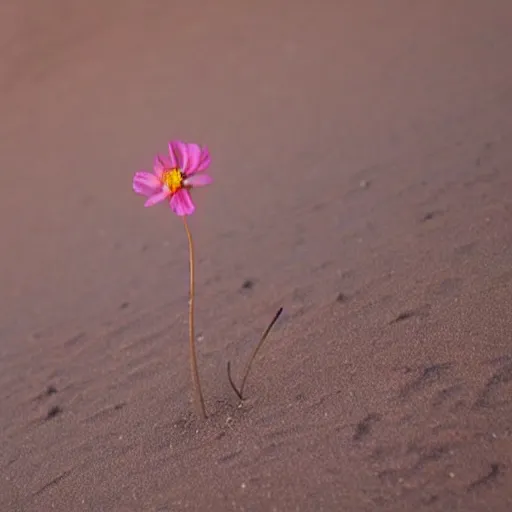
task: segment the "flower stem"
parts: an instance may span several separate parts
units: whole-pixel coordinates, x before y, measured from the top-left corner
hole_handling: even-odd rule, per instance
[[[201,412],[203,418],[207,417],[200,381],[197,362],[197,358],[195,344],[194,321],[194,287],[195,283],[194,266],[194,249],[192,237],[185,215],[183,217],[184,224],[187,235],[189,248],[190,291],[189,302],[189,338],[190,364],[192,379],[194,387],[196,403]]]

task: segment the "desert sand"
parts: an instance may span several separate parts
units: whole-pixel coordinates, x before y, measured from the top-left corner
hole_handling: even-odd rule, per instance
[[[388,0],[303,2],[213,2],[6,0],[0,9],[0,225],[2,254],[0,274],[0,506],[1,512],[163,511],[512,511],[512,171],[512,3],[508,0]],[[133,172],[151,168],[155,153],[165,151],[170,138],[207,144],[212,155],[213,186],[192,192],[198,211],[189,219],[197,250],[196,327],[200,369],[209,417],[201,421],[193,406],[188,361],[187,318],[188,271],[187,242],[182,223],[164,204],[146,210],[131,188]],[[227,382],[226,363],[230,359],[236,380],[264,328],[280,305],[285,310],[256,361],[246,386],[246,400],[240,403]]]

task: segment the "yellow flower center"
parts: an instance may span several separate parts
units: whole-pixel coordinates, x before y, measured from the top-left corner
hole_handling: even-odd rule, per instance
[[[177,191],[183,187],[184,176],[180,170],[176,169],[168,170],[163,172],[162,181],[168,188],[173,194]]]

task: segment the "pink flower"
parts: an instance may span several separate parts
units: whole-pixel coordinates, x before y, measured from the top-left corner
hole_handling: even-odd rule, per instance
[[[212,178],[202,171],[206,170],[210,163],[210,156],[207,148],[202,148],[197,144],[178,141],[170,141],[169,146],[169,157],[157,155],[155,159],[153,173],[142,171],[135,173],[133,180],[133,190],[138,194],[143,195],[148,198],[144,206],[149,207],[168,199],[172,211],[180,216],[190,215],[196,210],[190,194],[190,189],[207,185],[212,183]]]

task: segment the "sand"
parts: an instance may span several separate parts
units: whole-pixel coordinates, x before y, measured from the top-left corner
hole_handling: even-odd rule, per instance
[[[510,64],[512,4],[507,0],[355,1],[273,2],[185,2],[25,0],[0,7],[0,226],[2,250],[0,277],[0,511],[88,511],[512,511],[512,229],[512,68]],[[207,144],[212,154],[213,186],[194,192],[197,210],[190,222],[197,250],[197,329],[199,360],[209,419],[199,419],[193,406],[188,361],[187,318],[188,268],[186,236],[181,223],[164,204],[148,210],[130,188],[134,171],[151,168],[153,156],[175,138]],[[230,359],[237,382],[261,332],[281,305],[285,310],[256,361],[246,386],[246,400],[241,404],[227,382],[226,363]]]

